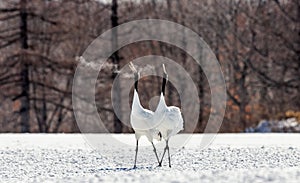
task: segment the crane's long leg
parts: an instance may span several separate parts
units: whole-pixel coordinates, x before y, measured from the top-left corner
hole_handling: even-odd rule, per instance
[[[168,142],[168,140],[166,140],[166,146],[165,146],[163,154],[160,162],[159,161],[159,166],[162,166],[162,162],[167,149],[169,149]]]
[[[138,151],[138,140],[137,138],[136,145],[136,152],[135,156],[134,167],[132,168],[136,168],[136,164]]]
[[[171,169],[171,160],[170,155],[169,146],[167,145],[168,154],[169,166]],[[168,144],[168,141],[167,142]]]
[[[160,163],[157,153],[156,149],[152,141],[151,143],[153,147],[153,150],[156,156],[158,163]]]

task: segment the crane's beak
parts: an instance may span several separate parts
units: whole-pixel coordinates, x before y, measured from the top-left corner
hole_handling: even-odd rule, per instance
[[[140,74],[134,66],[132,62],[130,62],[129,65],[130,68],[134,74],[135,80],[139,80],[140,76]]]
[[[168,75],[166,69],[165,64],[162,64],[163,70],[163,77],[167,79],[165,80],[168,80]]]
[[[166,69],[164,64],[162,64],[163,70],[164,73],[167,74]]]
[[[132,62],[130,62],[129,65],[130,69],[135,73],[138,73]]]

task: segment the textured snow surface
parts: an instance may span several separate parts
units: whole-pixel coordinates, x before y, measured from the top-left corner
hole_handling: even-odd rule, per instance
[[[82,134],[0,134],[0,182],[157,182],[251,182],[299,182],[300,178],[300,134],[218,134],[213,143],[205,149],[201,149],[198,144],[203,135],[193,135],[190,140],[183,148],[177,149],[171,148],[172,168],[167,167],[167,157],[164,161],[163,167],[158,167],[151,146],[144,146],[140,148],[138,159],[137,169],[132,169],[135,149],[134,145],[135,141],[134,135],[114,135],[113,138],[120,139],[133,145],[115,146],[110,144],[110,139],[112,135],[107,134],[95,135],[99,140],[103,149],[94,149],[89,146]],[[160,156],[164,147],[158,145],[158,149]],[[182,137],[187,136],[183,134],[177,136]],[[140,143],[147,143],[145,140]]]

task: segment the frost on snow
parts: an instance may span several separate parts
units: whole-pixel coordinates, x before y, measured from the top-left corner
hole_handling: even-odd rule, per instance
[[[163,167],[157,167],[151,144],[141,147],[139,157],[137,169],[133,169],[133,158],[135,146],[135,138],[133,134],[95,134],[101,146],[101,149],[94,149],[89,146],[82,134],[0,134],[0,182],[198,182],[295,182],[300,179],[300,134],[218,134],[210,146],[203,149],[199,146],[199,140],[203,135],[193,135],[183,148],[174,149],[170,148],[173,164],[171,169],[167,165],[167,161],[163,161]],[[122,146],[115,146],[109,142],[111,138],[121,139],[129,143]],[[164,146],[157,143],[157,149],[160,156]],[[178,134],[181,139],[188,134]]]

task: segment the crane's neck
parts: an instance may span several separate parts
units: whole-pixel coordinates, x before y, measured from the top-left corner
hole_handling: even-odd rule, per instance
[[[135,74],[135,85],[134,83],[135,87],[135,89],[138,93],[138,85],[139,75],[137,74]]]
[[[168,75],[164,74],[162,85],[162,92],[165,97],[165,90],[166,84],[168,80]]]
[[[138,81],[139,80],[135,81],[135,89],[138,93]]]
[[[141,108],[141,107],[138,94],[138,87],[139,73],[135,73],[134,76],[135,81],[134,86],[135,84],[134,88],[135,87],[134,93],[132,106],[132,110],[135,110]]]

